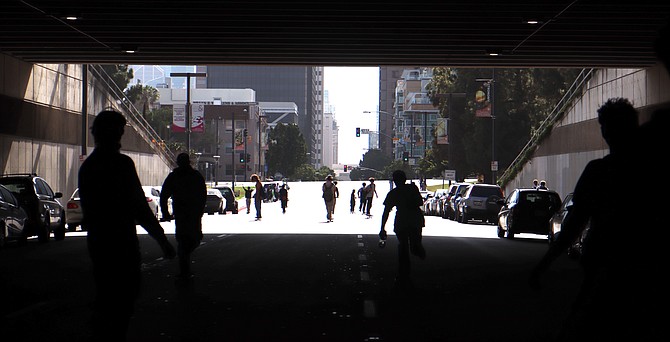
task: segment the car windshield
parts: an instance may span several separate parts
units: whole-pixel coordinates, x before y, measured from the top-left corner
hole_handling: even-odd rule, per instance
[[[495,196],[502,197],[502,193],[500,188],[496,187],[482,186],[474,186],[470,193],[471,198],[472,197],[484,197]]]
[[[556,200],[556,196],[554,196],[550,193],[546,192],[526,192],[522,197],[524,202],[535,204],[541,204],[550,205],[555,204]]]
[[[25,181],[21,179],[13,178],[0,178],[0,184],[4,185],[7,189],[13,193],[18,194],[19,194],[28,190],[27,185]]]
[[[231,192],[231,190],[227,188],[220,188],[218,189],[220,192],[224,197],[230,194]]]

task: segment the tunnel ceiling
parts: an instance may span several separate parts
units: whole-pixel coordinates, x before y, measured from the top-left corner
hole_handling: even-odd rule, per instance
[[[3,0],[0,6],[0,52],[28,62],[49,63],[208,65],[280,65],[373,66],[408,65],[469,67],[643,67],[653,65],[655,61],[652,45],[658,30],[669,18],[670,2],[660,1],[404,1],[343,0],[335,1],[274,1],[270,0],[206,1],[191,0],[175,1],[97,1]],[[527,20],[538,20],[537,24],[528,24]],[[75,16],[78,20],[68,20],[67,16]]]

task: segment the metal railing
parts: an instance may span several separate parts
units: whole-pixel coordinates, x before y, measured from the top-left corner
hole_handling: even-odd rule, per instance
[[[175,154],[163,144],[163,140],[155,130],[150,125],[130,100],[118,86],[114,83],[112,79],[100,65],[89,65],[89,70],[91,74],[107,88],[108,93],[112,95],[115,100],[120,112],[125,116],[130,125],[147,143],[158,156],[171,168],[175,166]]]
[[[533,132],[528,142],[514,160],[510,164],[505,171],[499,178],[503,184],[510,180],[530,158],[531,154],[548,134],[554,124],[564,116],[566,108],[573,103],[574,99],[579,96],[586,82],[591,78],[594,69],[582,69],[569,88],[550,113]]]

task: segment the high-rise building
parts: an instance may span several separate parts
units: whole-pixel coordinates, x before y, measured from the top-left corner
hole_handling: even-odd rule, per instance
[[[238,89],[249,88],[255,90],[257,102],[292,102],[296,104],[298,109],[298,126],[306,141],[312,165],[319,166],[321,159],[321,153],[318,148],[319,144],[318,132],[323,120],[323,67],[303,66],[206,66],[207,78],[207,88],[234,88]]]
[[[396,96],[396,83],[402,76],[403,71],[407,67],[387,66],[379,67],[379,107],[378,105],[379,117],[378,129],[379,135],[379,144],[378,148],[386,155],[394,157],[394,143],[392,139],[395,135],[394,133],[395,127],[394,116],[397,115],[395,106]]]

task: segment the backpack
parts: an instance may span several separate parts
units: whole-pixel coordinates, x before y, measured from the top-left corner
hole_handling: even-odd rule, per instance
[[[325,201],[329,202],[333,200],[333,191],[334,185],[330,184],[332,185],[330,187],[326,186],[324,186],[323,196],[322,196],[325,200]]]
[[[260,195],[262,200],[266,199],[267,195],[267,191],[265,187],[266,186],[261,186],[260,191]]]

